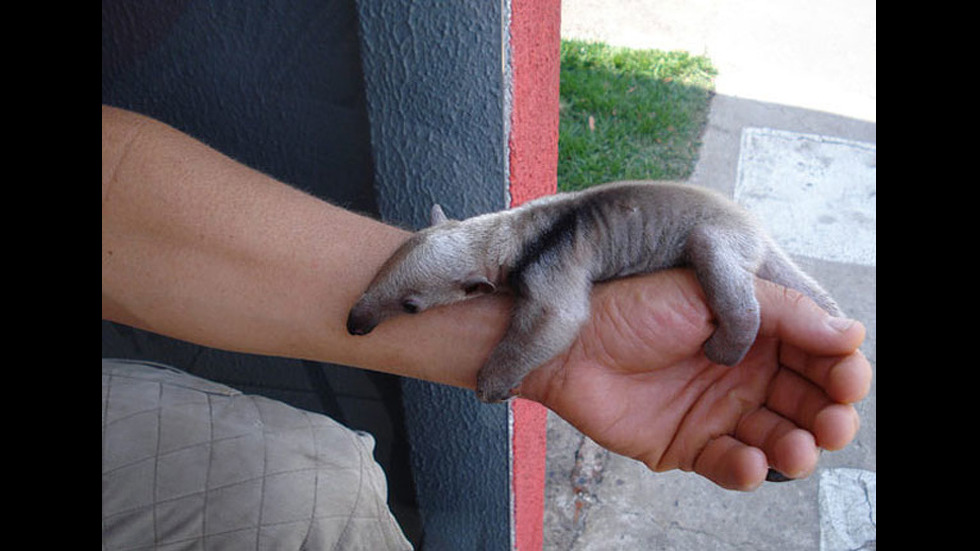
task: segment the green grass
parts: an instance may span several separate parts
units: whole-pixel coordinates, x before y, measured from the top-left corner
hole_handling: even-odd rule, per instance
[[[560,190],[569,191],[612,180],[629,179],[685,179],[691,174],[698,155],[700,135],[705,127],[715,71],[708,59],[683,52],[668,52],[619,48],[599,43],[563,40],[561,46],[561,101],[558,179]]]

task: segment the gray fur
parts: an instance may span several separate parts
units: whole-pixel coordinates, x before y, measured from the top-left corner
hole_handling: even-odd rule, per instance
[[[703,347],[710,361],[735,366],[753,344],[759,325],[759,307],[754,292],[755,275],[807,294],[832,315],[841,315],[833,299],[791,261],[741,207],[714,192],[683,184],[655,182],[620,182],[601,185],[584,191],[546,197],[509,210],[458,221],[447,220],[439,207],[433,207],[433,225],[413,235],[386,263],[348,315],[348,331],[353,334],[366,334],[387,318],[464,300],[481,294],[509,290],[515,297],[512,319],[506,333],[477,377],[478,398],[490,402],[508,399],[526,374],[569,347],[589,315],[591,287],[597,282],[679,266],[693,267],[718,325]]]

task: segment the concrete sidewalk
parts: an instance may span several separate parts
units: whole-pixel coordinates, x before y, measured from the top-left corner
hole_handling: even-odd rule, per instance
[[[637,48],[684,50],[708,56],[719,70],[711,113],[693,182],[725,191],[759,215],[779,242],[837,297],[846,312],[864,323],[869,331],[863,351],[876,366],[876,3],[872,0],[811,2],[792,0],[566,0],[562,1],[562,35],[567,38],[583,38]],[[548,474],[545,519],[545,550],[650,549],[681,550],[834,550],[876,548],[876,388],[873,384],[870,396],[858,406],[863,425],[855,442],[844,450],[823,454],[818,471],[807,480],[765,486],[750,494],[728,492],[690,473],[652,473],[637,462],[606,453],[555,416],[549,419]]]

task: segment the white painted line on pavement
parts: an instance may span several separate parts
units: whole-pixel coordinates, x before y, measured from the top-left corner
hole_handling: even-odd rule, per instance
[[[821,471],[818,494],[820,515],[820,551],[840,551],[876,548],[876,472],[858,469],[840,468]]]
[[[791,254],[844,263],[876,266],[876,144],[762,128],[745,128],[742,134],[738,171],[734,195],[736,201],[755,213],[775,239]]]

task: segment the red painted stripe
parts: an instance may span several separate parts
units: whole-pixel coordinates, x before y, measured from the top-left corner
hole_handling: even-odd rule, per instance
[[[557,180],[560,50],[560,0],[513,0],[510,33],[513,97],[509,145],[512,207],[534,198],[553,193],[557,190]]]
[[[559,98],[560,0],[512,0],[510,38],[513,97],[509,146],[511,207],[537,197],[555,193],[557,189],[558,131]],[[547,439],[546,434],[547,410],[538,403],[517,399],[510,404],[513,427],[511,444],[514,547],[517,551],[540,550],[543,545],[543,518]]]
[[[512,477],[514,534],[514,548],[519,551],[542,549],[543,540],[544,487],[545,481],[547,440],[546,433],[547,410],[536,402],[516,398],[510,405],[514,428],[511,448],[513,469]]]

